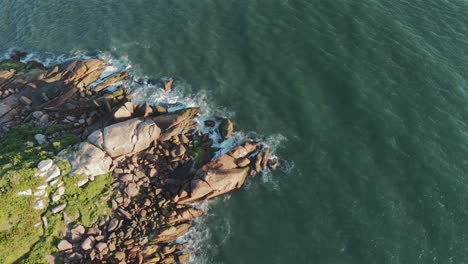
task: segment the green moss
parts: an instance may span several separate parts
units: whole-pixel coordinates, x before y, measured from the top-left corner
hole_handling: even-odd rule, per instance
[[[37,165],[37,163],[41,160],[49,158],[53,155],[53,152],[57,152],[66,147],[76,143],[78,140],[76,136],[68,132],[63,132],[60,136],[49,142],[43,145],[37,145],[34,135],[38,133],[46,135],[50,135],[56,132],[65,130],[65,126],[53,125],[45,128],[43,127],[37,127],[29,125],[25,125],[12,129],[4,138],[0,139],[0,176],[12,169],[31,168]]]
[[[13,69],[17,72],[22,71],[26,68],[26,64],[22,63],[21,62],[16,60],[9,59],[0,62],[0,70],[6,70]]]
[[[89,226],[98,221],[102,216],[110,214],[111,210],[106,202],[101,199],[103,195],[108,194],[110,190],[109,186],[112,181],[112,175],[106,174],[97,177],[94,181],[89,183],[83,188],[77,188],[76,183],[84,177],[78,175],[70,176],[63,176],[62,179],[66,188],[66,193],[62,198],[60,202],[67,201],[66,214],[73,219],[76,218],[75,223],[79,223],[85,226]],[[31,249],[18,263],[26,264],[47,263],[44,257],[51,254],[57,253],[57,244],[63,238],[62,233],[64,226],[62,214],[53,214],[49,211],[45,215],[48,220],[48,226],[45,230],[44,235],[39,241],[33,245]],[[69,171],[69,164],[66,162],[55,162],[61,169]]]
[[[23,63],[17,60],[9,59],[1,61],[0,62],[0,70],[8,70],[13,69],[17,72],[23,72],[28,71],[34,69],[44,69],[44,67],[41,63],[34,61],[30,61],[26,63]]]
[[[4,138],[0,139],[0,198],[2,202],[0,213],[0,263],[46,263],[45,256],[56,252],[57,241],[61,239],[64,226],[63,215],[59,214],[54,215],[46,209],[42,210],[34,210],[35,197],[31,196],[17,196],[18,192],[29,190],[36,191],[38,186],[45,184],[44,178],[34,177],[38,162],[44,159],[51,158],[55,160],[55,164],[59,167],[62,173],[58,179],[64,182],[66,193],[59,202],[67,201],[65,212],[70,216],[76,216],[76,222],[85,225],[90,225],[97,221],[102,215],[110,214],[111,210],[106,202],[101,200],[102,196],[110,193],[109,185],[112,181],[112,176],[108,174],[96,177],[94,181],[88,183],[84,188],[78,188],[76,184],[83,176],[67,176],[71,169],[68,162],[59,160],[55,153],[77,142],[77,138],[66,131],[66,127],[60,126],[52,126],[45,128],[24,125],[11,130]],[[62,131],[61,135],[50,142],[39,147],[35,142],[34,135],[38,133],[50,135],[58,131]],[[48,218],[48,228],[42,228],[41,215]],[[47,190],[49,194],[54,193],[57,186],[48,186]],[[54,202],[47,206],[56,206]],[[49,199],[44,197],[46,204]],[[33,226],[39,223],[37,227]]]
[[[191,157],[195,164],[194,165],[195,168],[199,168],[204,164],[205,164],[211,160],[214,155],[216,151],[216,149],[212,148],[212,140],[208,138],[208,139],[204,140],[196,137],[193,142],[193,145],[188,147],[187,150],[187,154]]]
[[[28,189],[33,190],[42,183],[40,178],[34,178],[34,169],[22,169],[20,170],[9,171],[0,178],[0,188],[2,191],[0,198],[2,201],[2,208],[0,211],[0,254],[4,259],[2,263],[10,263],[18,257],[27,252],[32,244],[42,233],[42,228],[33,226],[40,221],[40,215],[42,211],[38,210],[32,210],[35,201],[32,196],[16,196],[17,192],[24,191]]]
[[[84,177],[76,175],[71,177],[64,177],[63,181],[64,181],[66,188],[66,193],[64,196],[68,204],[67,208],[65,210],[68,215],[74,218],[77,217],[79,222],[86,226],[90,225],[97,221],[102,215],[109,215],[111,211],[106,201],[101,201],[102,196],[109,195],[111,190],[109,187],[113,180],[111,174],[104,174],[106,175],[97,176],[93,182],[87,183],[84,187],[80,188],[76,186],[76,183]]]

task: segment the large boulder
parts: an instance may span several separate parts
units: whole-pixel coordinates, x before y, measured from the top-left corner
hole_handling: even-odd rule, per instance
[[[182,195],[180,200],[179,198],[179,203],[184,203],[193,202],[205,199],[210,199],[239,188],[244,184],[246,179],[251,171],[250,167],[240,166],[241,161],[245,162],[245,159],[254,159],[259,154],[254,152],[261,146],[248,142],[236,147],[229,152],[212,161],[205,165],[197,171],[194,178],[190,182],[188,192],[191,194],[186,196]],[[252,155],[255,157],[250,157]]]
[[[103,150],[112,158],[141,151],[149,147],[152,142],[157,140],[161,131],[159,127],[149,118],[135,118],[129,120],[114,124],[103,129],[93,132],[88,138],[89,142]]]
[[[162,132],[160,138],[161,142],[169,139],[173,136],[184,134],[188,132],[193,130],[196,126],[194,118],[199,114],[199,108],[188,108],[181,110],[175,112],[155,117],[152,118],[157,125],[161,128]]]
[[[84,142],[79,145],[77,151],[70,154],[68,158],[72,168],[70,175],[77,174],[84,174],[90,176],[95,176],[104,174],[108,172],[112,163],[112,159],[101,149],[91,144]]]
[[[95,59],[85,59],[83,60],[74,60],[54,67],[39,76],[39,79],[47,83],[55,82],[60,80],[64,82],[65,85],[72,85],[81,88],[88,86],[92,83],[99,79],[105,68],[105,64],[103,60]]]

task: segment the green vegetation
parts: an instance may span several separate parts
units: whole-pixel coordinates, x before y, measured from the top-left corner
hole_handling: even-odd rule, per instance
[[[111,189],[108,188],[112,182],[113,179],[111,174],[106,174],[96,177],[93,182],[89,182],[85,187],[80,188],[76,186],[76,182],[84,178],[77,175],[72,177],[65,177],[64,181],[66,188],[66,193],[64,197],[68,204],[66,211],[67,215],[73,218],[77,218],[78,221],[85,226],[89,226],[96,222],[102,215],[110,215],[111,211],[107,203],[100,198],[111,195]]]
[[[60,131],[65,131],[66,127],[58,125],[53,125],[45,128],[28,125],[24,125],[13,129],[4,138],[0,139],[0,176],[6,173],[10,170],[22,169],[35,167],[39,161],[53,156],[53,152],[57,152],[79,141],[73,134],[67,132],[61,133],[61,135],[46,144],[39,146],[34,138],[34,135],[39,133],[48,136]]]
[[[0,211],[0,263],[46,263],[45,256],[55,252],[57,243],[61,238],[65,225],[62,213],[54,214],[47,210],[47,206],[52,207],[65,201],[68,203],[65,212],[74,223],[79,223],[88,226],[95,222],[103,215],[111,213],[107,203],[101,199],[105,195],[110,195],[109,186],[112,181],[110,174],[100,176],[80,189],[75,184],[84,177],[79,175],[67,176],[71,169],[69,163],[61,160],[56,156],[57,152],[77,142],[77,138],[72,134],[66,132],[66,127],[60,126],[52,126],[43,128],[26,125],[11,130],[4,138],[0,139],[0,198],[2,202],[2,207]],[[17,196],[18,192],[29,190],[37,191],[37,187],[45,184],[44,179],[34,176],[38,162],[48,158],[53,159],[62,172],[59,181],[63,181],[66,191],[59,202],[52,202],[46,197],[41,198],[46,202],[46,207],[43,211],[33,209],[36,198],[32,196]],[[40,133],[48,136],[62,130],[61,135],[45,144],[40,146],[35,142],[34,135]],[[59,186],[47,186],[46,193],[53,194]],[[43,228],[41,216],[46,217],[48,224],[47,228]]]
[[[187,153],[194,161],[195,162],[194,167],[198,169],[199,168],[204,164],[211,160],[215,153],[218,149],[212,148],[212,144],[213,144],[212,140],[210,139],[206,136],[202,138],[195,137],[193,141],[193,145],[188,147],[187,149]]]
[[[34,61],[30,61],[26,63],[23,63],[17,60],[9,59],[1,61],[0,62],[0,71],[13,69],[17,72],[25,72],[34,69],[43,69],[44,67],[43,65],[38,62]]]
[[[64,176],[62,179],[66,188],[66,193],[57,204],[66,201],[67,205],[65,212],[69,218],[73,220],[72,224],[79,223],[85,226],[89,226],[98,221],[102,216],[110,214],[111,210],[108,206],[106,202],[101,199],[105,195],[109,194],[110,190],[109,186],[112,181],[112,176],[108,174],[96,177],[95,181],[88,183],[84,188],[78,188],[75,184],[83,177],[77,176]],[[44,236],[35,240],[41,242],[35,243],[31,250],[17,263],[28,264],[38,264],[42,263],[46,264],[47,262],[44,256],[58,252],[56,246],[62,237],[62,231],[66,228],[62,214],[54,214],[46,211],[45,216],[48,220],[48,226],[45,230]],[[65,161],[60,165],[58,161],[59,167],[70,166]]]

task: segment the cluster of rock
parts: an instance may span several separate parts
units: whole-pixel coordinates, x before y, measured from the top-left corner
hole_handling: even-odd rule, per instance
[[[187,233],[194,219],[204,213],[191,204],[213,198],[242,187],[248,177],[268,168],[275,168],[278,164],[277,159],[270,157],[270,148],[261,143],[247,141],[233,148],[225,154],[213,159],[213,142],[209,135],[197,130],[199,108],[188,108],[170,113],[165,105],[133,104],[125,87],[121,87],[116,92],[110,93],[105,88],[129,77],[125,72],[115,73],[98,83],[106,63],[97,59],[72,61],[49,68],[37,67],[25,73],[11,68],[0,73],[0,89],[2,96],[0,102],[0,126],[5,131],[12,126],[26,122],[42,125],[53,123],[66,125],[85,140],[70,151],[62,154],[70,163],[72,170],[70,177],[75,174],[88,175],[77,186],[83,186],[100,175],[112,172],[114,179],[112,196],[106,197],[113,213],[88,228],[78,225],[70,227],[68,233],[57,245],[60,254],[55,256],[69,263],[185,263],[191,259],[185,243],[178,243],[177,238]],[[211,127],[225,140],[232,135],[234,127],[230,120],[223,119],[218,126],[211,120],[204,121],[206,126]],[[46,182],[53,182],[56,174],[54,164],[44,160],[39,166],[37,177],[47,177]],[[174,82],[169,79],[162,88],[169,92]],[[54,193],[52,199],[60,199],[60,193]],[[28,69],[23,63],[17,62],[21,69]],[[62,210],[67,205],[60,204]]]
[[[35,200],[33,208],[37,210],[43,210],[47,205],[49,199],[53,202],[58,202],[62,197],[65,193],[66,189],[63,182],[56,179],[62,174],[58,166],[50,159],[39,162],[35,176],[35,177],[39,177],[44,179],[45,184],[37,187],[35,191],[31,189],[21,191],[16,194],[19,196],[34,196]],[[66,206],[66,202],[64,202],[52,208],[51,209],[52,213],[58,213],[62,211]]]
[[[34,119],[35,122],[43,125],[54,124],[72,124],[75,128],[77,133],[90,132],[85,129],[92,129],[97,120],[106,121],[106,114],[112,111],[111,106],[115,105],[120,100],[124,100],[126,90],[121,90],[117,93],[113,94],[105,91],[106,88],[128,77],[128,73],[116,73],[109,76],[101,82],[100,81],[93,90],[89,87],[99,81],[107,66],[103,60],[95,59],[72,60],[56,66],[46,68],[38,62],[23,63],[18,60],[20,56],[0,63],[0,136],[12,127]]]

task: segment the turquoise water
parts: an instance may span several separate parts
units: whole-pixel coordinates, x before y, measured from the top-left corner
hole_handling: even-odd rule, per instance
[[[0,53],[6,53],[11,46],[37,52],[69,53],[74,52],[106,52],[129,61],[140,76],[177,76],[190,84],[192,93],[206,92],[213,108],[228,110],[239,130],[256,132],[281,142],[276,152],[285,161],[281,170],[252,179],[246,188],[209,205],[209,215],[196,226],[205,232],[195,233],[194,244],[199,248],[195,263],[468,263],[468,85],[468,2],[460,0],[363,1],[279,0],[158,0],[118,1],[0,0]]]

